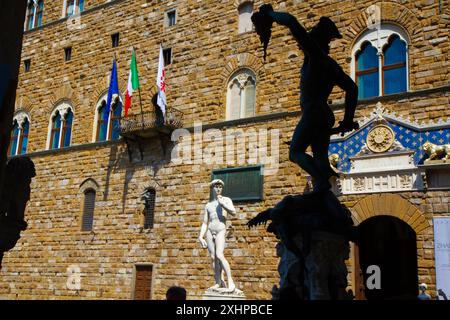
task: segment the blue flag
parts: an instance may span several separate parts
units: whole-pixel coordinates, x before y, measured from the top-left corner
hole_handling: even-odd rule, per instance
[[[119,95],[118,83],[117,76],[117,72],[116,61],[114,58],[113,63],[111,75],[110,82],[107,99],[105,111],[104,116],[105,121],[107,121],[109,116],[111,104],[114,98]]]

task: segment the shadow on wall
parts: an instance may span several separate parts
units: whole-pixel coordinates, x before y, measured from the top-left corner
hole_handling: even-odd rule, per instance
[[[121,202],[122,202],[122,213],[125,212],[126,203],[129,191],[129,186],[136,172],[145,171],[149,177],[142,181],[138,181],[137,184],[145,184],[146,187],[149,181],[151,181],[158,185],[161,185],[158,179],[158,172],[170,163],[170,156],[173,146],[171,142],[164,154],[163,146],[159,145],[160,141],[157,139],[153,140],[144,140],[142,145],[143,151],[143,160],[138,149],[132,149],[132,160],[130,163],[127,147],[125,144],[111,146],[107,171],[103,201],[107,201],[111,184],[111,175],[118,174],[123,174],[123,190]],[[138,198],[144,190],[143,186],[141,191],[140,189],[137,194],[132,196],[134,198]],[[159,148],[159,152],[155,151]]]

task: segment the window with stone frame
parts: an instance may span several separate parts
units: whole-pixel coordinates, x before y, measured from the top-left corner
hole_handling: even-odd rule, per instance
[[[94,133],[95,137],[94,141],[116,140],[120,138],[120,120],[122,116],[122,112],[123,108],[121,99],[119,97],[115,97],[113,100],[108,114],[106,114],[106,109],[107,95],[104,95],[97,105],[95,118]]]
[[[353,62],[352,65],[352,73],[359,90],[359,99],[363,99],[408,91],[409,84],[408,77],[408,38],[406,33],[400,26],[389,24],[381,24],[379,29],[367,30],[358,38],[352,51]]]
[[[79,14],[84,11],[84,0],[66,0],[66,16],[68,17],[74,15]]]
[[[29,129],[30,125],[29,116],[24,112],[20,112],[14,116],[13,124],[13,128],[10,143],[8,149],[8,155],[11,156],[26,154],[27,149]]]
[[[144,224],[143,228],[146,229],[152,229],[154,224],[154,214],[155,208],[156,194],[156,190],[153,188],[146,188],[146,189],[143,195],[144,203]]]
[[[112,47],[115,48],[119,46],[120,33],[115,33],[111,35]]]
[[[227,120],[231,120],[236,119],[254,116],[255,114],[256,90],[256,76],[250,69],[241,69],[233,75],[228,83],[227,90],[227,103],[226,116]]]
[[[72,47],[67,47],[65,48],[64,49],[64,61],[67,62],[71,60],[72,54]]]
[[[164,48],[163,51],[164,65],[167,66],[171,64],[172,64],[172,48]]]
[[[26,15],[25,24],[25,29],[26,31],[31,30],[42,25],[42,21],[44,9],[44,0],[28,0]]]
[[[253,3],[249,1],[250,2],[245,2],[241,4],[238,8],[239,15],[238,26],[238,33],[243,33],[248,32],[253,30],[253,24],[251,20],[251,17],[253,13]]]
[[[176,9],[172,9],[172,10],[167,11],[165,17],[165,26],[167,27],[171,27],[175,25],[177,21],[176,20],[177,16],[177,12]]]
[[[263,165],[254,165],[256,166],[238,167],[234,168],[214,169],[212,173],[211,181],[215,179],[220,179],[224,182],[223,195],[229,197],[235,202],[244,201],[242,202],[251,201],[259,201],[263,200],[264,193],[263,190]],[[212,191],[209,198],[212,199]]]
[[[51,116],[49,128],[49,132],[47,149],[57,149],[70,146],[72,137],[72,128],[74,116],[72,108],[67,102],[63,102],[55,108]]]
[[[31,67],[31,59],[27,59],[25,60],[24,61],[24,70],[25,72],[29,72]]]
[[[96,202],[96,197],[100,189],[98,184],[93,178],[88,178],[81,183],[79,191],[80,196],[79,196],[81,208],[81,213],[80,220],[81,218],[80,227],[81,231],[92,231],[94,224],[94,214]]]
[[[89,188],[84,191],[84,202],[82,219],[81,230],[84,231],[92,231],[93,227],[94,217],[95,203],[96,193],[95,189]]]

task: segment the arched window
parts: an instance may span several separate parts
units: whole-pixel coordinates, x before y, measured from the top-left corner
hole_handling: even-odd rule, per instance
[[[33,29],[34,25],[34,14],[35,10],[34,1],[28,1],[26,17],[26,30],[30,30]]]
[[[361,48],[361,50],[356,56],[357,71],[356,72],[356,82],[358,86],[359,92],[359,98],[367,98],[371,97],[378,96],[379,92],[379,79],[378,62],[377,49],[370,44],[369,42],[365,42]]]
[[[106,107],[106,94],[99,102],[97,105],[97,110],[95,116],[95,122],[94,131],[95,137],[94,141],[116,140],[120,138],[120,120],[122,116],[122,100],[117,96],[111,104],[109,115],[105,115]]]
[[[230,120],[248,117],[255,115],[256,87],[256,78],[253,72],[247,68],[239,71],[232,77],[228,84],[227,93],[227,119]]]
[[[98,117],[97,126],[97,137],[96,141],[105,141],[107,136],[108,120],[103,116],[106,108],[106,102],[107,101],[103,100],[97,112]]]
[[[67,147],[70,146],[72,129],[73,115],[72,111],[69,109],[65,116],[65,119],[64,124],[62,130],[62,139],[63,147]]]
[[[408,91],[408,38],[404,30],[397,25],[383,24],[377,29],[365,31],[356,42],[352,52],[353,59],[352,70],[359,89],[359,99],[361,99]]]
[[[26,154],[28,140],[29,128],[29,123],[28,118],[25,118],[23,123],[22,124],[22,129],[20,138],[19,142],[19,146],[18,151],[19,149],[20,154]]]
[[[50,143],[51,149],[55,149],[59,148],[60,141],[61,125],[62,120],[59,111],[56,111],[55,115],[52,119],[51,139]]]
[[[38,4],[36,12],[37,27],[40,27],[42,25],[42,21],[44,6],[44,1],[42,0],[38,2]]]
[[[81,216],[81,221],[80,225],[82,231],[92,231],[93,227],[94,219],[94,215],[96,200],[96,196],[100,189],[98,184],[93,178],[88,178],[82,183],[81,183],[79,192],[80,196],[78,197],[81,201],[80,205],[82,209]]]
[[[73,122],[74,116],[72,107],[67,102],[63,102],[57,106],[53,112],[51,118],[49,129],[48,145],[47,146],[48,149],[56,149],[65,147],[69,147],[71,143]]]
[[[90,188],[84,191],[84,202],[82,220],[81,230],[84,231],[90,231],[93,229],[93,225],[94,213],[95,206],[96,190]]]
[[[30,30],[36,27],[40,27],[42,24],[42,20],[44,8],[44,1],[42,0],[28,0],[27,10],[26,14],[25,27],[26,30]]]
[[[111,120],[110,125],[111,129],[109,133],[109,139],[116,140],[120,138],[120,120],[122,113],[122,104],[118,101],[116,101],[112,107],[111,114],[110,116]]]
[[[401,92],[405,92],[407,88],[406,87],[407,70],[406,69],[406,43],[401,40],[398,35],[392,35],[389,40],[387,45],[385,46],[384,53],[383,66],[382,68],[383,72],[384,94],[391,94]]]
[[[66,16],[71,16],[77,14],[78,14],[84,11],[84,0],[66,0]]]
[[[16,155],[19,136],[19,126],[17,122],[18,121],[14,121],[12,133],[8,151],[8,155],[12,156]]]
[[[253,24],[251,20],[251,17],[253,13],[253,3],[251,2],[245,2],[240,5],[238,9],[239,15],[238,29],[238,33],[242,33],[250,31],[254,30],[253,29]]]
[[[28,137],[29,131],[29,116],[23,111],[18,113],[14,116],[13,123],[13,128],[11,136],[10,144],[8,150],[8,155],[11,156],[22,154],[25,154],[27,150]]]

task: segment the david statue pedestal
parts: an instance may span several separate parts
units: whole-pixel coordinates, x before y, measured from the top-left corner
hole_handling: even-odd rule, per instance
[[[246,298],[241,290],[237,289],[235,284],[232,278],[230,266],[224,255],[227,228],[226,223],[228,214],[234,215],[237,214],[232,201],[230,198],[222,196],[222,191],[225,183],[220,179],[216,179],[209,184],[212,189],[213,197],[212,201],[208,202],[205,207],[203,222],[200,231],[199,240],[202,247],[208,249],[211,260],[215,284],[206,290],[203,296],[203,300],[241,300]],[[226,282],[224,278],[225,273]]]

